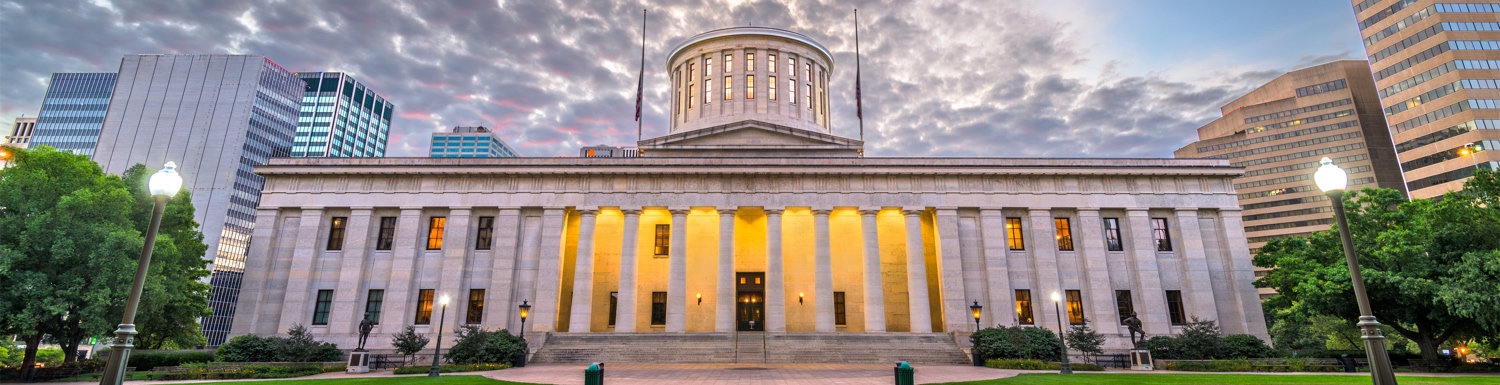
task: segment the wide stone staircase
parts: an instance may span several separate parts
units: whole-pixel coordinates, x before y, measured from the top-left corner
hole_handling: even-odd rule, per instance
[[[878,333],[780,333],[741,332],[733,333],[549,333],[541,347],[535,351],[530,361],[534,363],[579,363],[602,362],[647,363],[889,363],[905,361],[915,364],[966,364],[970,361],[955,343],[952,336],[946,334]]]

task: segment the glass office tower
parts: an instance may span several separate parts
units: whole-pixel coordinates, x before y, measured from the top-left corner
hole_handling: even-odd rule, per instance
[[[305,83],[294,145],[290,155],[294,157],[384,157],[391,119],[394,108],[392,104],[347,74],[336,72],[302,72],[297,74]]]
[[[476,127],[454,127],[450,133],[433,133],[430,149],[430,158],[477,158],[504,157],[518,157],[515,151],[502,140],[496,136],[494,132],[482,126]]]
[[[195,212],[212,265],[210,305],[214,314],[202,321],[209,346],[223,343],[228,335],[245,267],[265,262],[247,259],[248,242],[255,225],[263,178],[252,171],[254,166],[266,164],[269,158],[290,156],[304,82],[293,73],[262,56],[217,54],[213,55],[126,55],[123,60],[93,158],[108,172],[119,174],[136,163],[159,169],[166,161],[175,161],[184,179],[184,187],[191,191]]]
[[[50,80],[30,142],[32,147],[43,145],[88,155],[93,155],[115,85],[117,73],[54,73]]]
[[[1493,150],[1500,142],[1500,0],[1353,0],[1356,17],[1367,51],[1369,61],[1408,188],[1413,198],[1431,198],[1461,187],[1477,168],[1496,169],[1500,164],[1500,151]]]

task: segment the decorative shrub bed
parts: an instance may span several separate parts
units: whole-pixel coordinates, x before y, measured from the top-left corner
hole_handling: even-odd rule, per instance
[[[484,363],[482,364],[453,364],[441,365],[439,369],[439,373],[485,371],[507,369],[512,366],[505,363]],[[394,374],[421,374],[430,373],[431,366],[407,366],[395,369]]]
[[[1061,362],[1047,362],[1031,359],[991,359],[986,361],[985,366],[991,368],[1002,369],[1025,370],[1061,370]],[[1071,369],[1075,371],[1105,371],[1101,365],[1086,363],[1070,363]]]

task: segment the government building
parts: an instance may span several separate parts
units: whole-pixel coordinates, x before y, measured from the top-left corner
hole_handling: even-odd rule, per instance
[[[512,158],[278,158],[254,171],[266,177],[232,334],[273,335],[303,323],[320,339],[354,348],[362,316],[378,321],[367,347],[389,352],[391,336],[410,324],[428,336],[463,324],[521,331],[520,304],[532,306],[524,328],[538,361],[609,360],[608,347],[648,341],[629,358],[691,362],[795,357],[789,350],[814,339],[855,349],[876,340],[946,345],[955,353],[978,326],[1079,324],[1085,322],[1109,337],[1106,348],[1121,352],[1129,343],[1121,318],[1137,311],[1149,335],[1175,334],[1191,318],[1217,321],[1226,333],[1267,337],[1233,180],[1244,172],[1220,159],[885,158],[863,156],[863,141],[830,134],[829,87],[834,64],[829,50],[804,35],[772,28],[746,27],[709,31],[679,44],[665,61],[672,87],[670,134],[640,141],[633,157]],[[645,359],[663,350],[695,353]],[[970,306],[982,306],[977,323]],[[443,316],[442,297],[452,298]]]

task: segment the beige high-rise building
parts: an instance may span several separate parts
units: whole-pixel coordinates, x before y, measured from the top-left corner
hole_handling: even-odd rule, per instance
[[[1344,60],[1289,72],[1222,107],[1222,117],[1198,129],[1199,140],[1174,152],[1177,158],[1227,158],[1233,166],[1245,167],[1245,174],[1233,180],[1243,212],[1248,246],[1254,251],[1271,239],[1304,234],[1327,229],[1332,221],[1332,209],[1327,197],[1315,185],[1312,178],[1321,158],[1328,157],[1350,174],[1350,190],[1368,187],[1379,187],[1405,190],[1371,75],[1364,61]],[[1272,292],[1267,289],[1261,289],[1262,296]]]
[[[1358,26],[1364,41],[1385,117],[1388,122],[1410,195],[1415,198],[1431,198],[1461,188],[1464,181],[1480,166],[1495,170],[1500,164],[1500,152],[1478,150],[1495,148],[1500,142],[1500,0],[1353,0]]]

